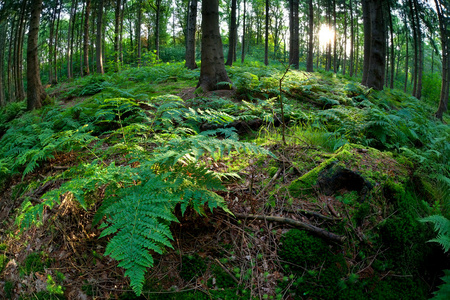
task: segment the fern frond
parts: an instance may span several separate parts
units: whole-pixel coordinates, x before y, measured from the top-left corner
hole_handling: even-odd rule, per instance
[[[450,249],[450,220],[441,215],[432,215],[425,218],[418,220],[421,222],[429,222],[434,224],[434,229],[437,233],[437,237],[434,239],[428,241],[430,242],[436,242],[440,244],[443,248],[444,252],[448,252]]]

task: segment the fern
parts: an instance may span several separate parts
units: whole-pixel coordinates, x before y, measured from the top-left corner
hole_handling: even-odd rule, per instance
[[[432,298],[430,299],[437,300],[446,300],[450,298],[450,270],[444,270],[444,274],[446,274],[440,279],[444,282],[440,287],[439,285],[439,290],[434,292],[434,295],[436,295]]]
[[[436,242],[440,244],[443,248],[444,252],[448,252],[450,249],[450,220],[441,215],[433,215],[419,220],[422,222],[429,222],[434,224],[434,229],[437,233],[437,237],[434,239],[429,240],[429,242]]]

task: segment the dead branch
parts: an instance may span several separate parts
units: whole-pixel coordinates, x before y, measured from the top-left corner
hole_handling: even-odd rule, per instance
[[[288,218],[281,217],[269,216],[248,214],[242,214],[234,213],[235,217],[241,219],[253,219],[270,221],[282,223],[291,225],[296,227],[300,227],[309,231],[323,238],[331,240],[335,242],[341,243],[345,241],[345,236],[341,236],[327,231],[321,228],[303,222]]]

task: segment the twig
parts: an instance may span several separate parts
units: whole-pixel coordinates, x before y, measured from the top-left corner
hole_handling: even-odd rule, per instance
[[[339,221],[343,219],[339,218],[338,218],[326,216],[317,212],[311,211],[304,209],[284,209],[282,210],[291,213],[295,213],[299,212],[310,215],[316,217],[326,220],[331,221]]]
[[[222,264],[217,258],[213,259],[218,263],[221,268],[230,276],[233,280],[234,281],[238,284],[239,284],[239,280]]]
[[[340,243],[344,242],[346,238],[345,236],[341,236],[327,231],[321,228],[299,221],[288,218],[271,216],[258,215],[248,214],[249,215],[244,214],[240,214],[236,213],[234,217],[241,219],[251,219],[264,220],[278,222],[288,224],[294,226],[303,228],[316,234],[321,237]]]
[[[256,197],[257,199],[260,198],[267,189],[271,187],[276,179],[277,179],[281,172],[283,168],[281,167],[280,167],[275,174],[271,179],[267,185],[260,191]]]

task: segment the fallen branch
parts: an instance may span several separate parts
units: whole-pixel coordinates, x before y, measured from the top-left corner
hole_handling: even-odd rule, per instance
[[[235,217],[241,219],[253,219],[270,221],[282,223],[287,224],[305,229],[319,236],[336,242],[341,243],[345,241],[346,237],[334,234],[323,229],[312,225],[307,223],[288,218],[271,216],[258,215],[248,214],[249,215],[234,213]]]

